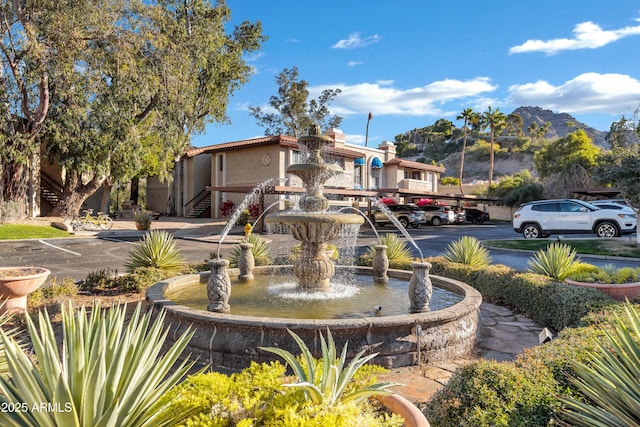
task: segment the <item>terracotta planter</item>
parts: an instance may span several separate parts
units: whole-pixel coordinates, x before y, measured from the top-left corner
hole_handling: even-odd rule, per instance
[[[402,416],[404,419],[404,427],[430,427],[429,422],[421,411],[407,399],[397,394],[392,394],[390,395],[372,397],[377,400],[390,412]]]
[[[0,297],[7,300],[0,309],[0,313],[25,311],[27,308],[27,295],[36,290],[44,283],[50,274],[50,270],[45,268],[33,267],[0,267]],[[23,272],[25,274],[7,275],[16,270]]]
[[[640,282],[620,284],[605,284],[581,282],[565,279],[566,284],[597,289],[605,293],[612,298],[623,302],[626,299],[632,300],[640,295]]]

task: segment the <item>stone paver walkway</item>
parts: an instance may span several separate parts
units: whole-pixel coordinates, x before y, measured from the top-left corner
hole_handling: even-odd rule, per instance
[[[403,385],[394,388],[394,391],[413,402],[426,402],[448,382],[450,378],[457,369],[481,359],[488,360],[505,361],[512,360],[525,349],[539,344],[538,336],[544,327],[528,318],[513,312],[507,308],[484,302],[481,306],[481,325],[479,325],[478,341],[472,354],[452,360],[438,363],[432,365],[394,368],[387,373],[378,377],[379,381],[392,381]]]

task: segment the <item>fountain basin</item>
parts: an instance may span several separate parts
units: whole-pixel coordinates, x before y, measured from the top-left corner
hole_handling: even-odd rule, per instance
[[[280,347],[295,354],[299,353],[299,349],[288,333],[287,328],[302,337],[316,358],[321,355],[319,334],[324,333],[329,327],[339,350],[348,341],[348,356],[352,357],[363,348],[366,353],[380,353],[374,360],[376,364],[391,368],[418,364],[419,358],[422,363],[446,360],[468,353],[474,347],[479,319],[479,309],[482,299],[479,292],[462,282],[438,276],[431,276],[432,284],[463,296],[460,302],[444,309],[421,313],[341,319],[292,319],[275,317],[257,317],[208,312],[178,304],[166,298],[165,293],[195,281],[206,282],[210,273],[204,273],[180,276],[157,283],[148,289],[146,298],[154,311],[165,310],[165,323],[172,328],[168,338],[169,343],[190,326],[196,331],[189,345],[188,351],[203,363],[235,369],[247,367],[251,361],[261,362],[277,359],[273,354],[262,351],[258,347]],[[254,268],[254,274],[278,274],[285,266],[268,266]],[[389,270],[389,276],[409,281],[412,272],[401,270]],[[358,274],[372,275],[372,268],[361,267],[356,269]],[[421,337],[417,340],[415,333],[417,324],[421,326]],[[418,341],[421,348],[417,351]]]

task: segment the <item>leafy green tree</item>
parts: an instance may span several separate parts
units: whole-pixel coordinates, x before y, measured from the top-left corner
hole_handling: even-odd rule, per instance
[[[341,93],[341,89],[324,89],[317,100],[309,100],[308,82],[299,78],[298,68],[294,67],[290,69],[285,68],[281,73],[276,76],[276,82],[278,86],[278,94],[270,97],[269,105],[276,112],[265,112],[262,107],[250,106],[250,113],[256,120],[259,125],[265,127],[265,136],[282,134],[297,138],[305,134],[313,123],[317,123],[324,129],[338,127],[342,121],[342,117],[331,115],[328,105]]]
[[[521,115],[511,113],[506,116],[506,122],[505,131],[507,135],[514,136],[523,136],[524,121]]]
[[[492,183],[494,164],[494,149],[495,135],[500,134],[506,125],[506,116],[497,107],[494,111],[489,105],[487,112],[483,113],[485,125],[489,128],[490,138],[490,155],[488,184],[491,185]]]
[[[552,143],[548,144],[536,152],[534,156],[534,166],[542,178],[546,178],[553,174],[566,172],[575,165],[579,165],[589,172],[596,165],[598,156],[600,153],[600,148],[593,144],[591,140],[583,130],[579,129]]]
[[[100,10],[89,17],[94,27],[81,27],[76,30],[87,34],[83,50],[57,70],[49,117],[38,140],[45,148],[48,156],[66,170],[63,198],[52,214],[77,212],[83,200],[105,182],[121,182],[150,173],[166,176],[176,156],[186,148],[191,135],[204,130],[206,123],[226,120],[227,97],[251,76],[251,69],[242,58],[244,54],[258,49],[262,40],[260,25],[245,22],[237,26],[230,35],[224,31],[230,16],[230,10],[221,2],[214,5],[205,0],[181,1],[175,0],[154,4],[133,1],[103,0],[99,6],[87,11]]]
[[[533,178],[529,170],[523,170],[514,175],[502,177],[499,183],[489,187],[488,192],[488,196],[500,199],[504,201],[506,205],[514,207],[526,202],[539,199],[543,197],[543,186]]]
[[[635,120],[626,118],[623,115],[620,120],[612,123],[609,131],[606,136],[606,140],[610,143],[613,148],[622,147],[627,147],[638,143],[638,137],[640,134],[640,123]]]

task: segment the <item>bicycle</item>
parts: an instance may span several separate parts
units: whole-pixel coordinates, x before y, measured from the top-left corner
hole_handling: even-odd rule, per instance
[[[83,216],[81,217],[77,215],[72,218],[71,222],[71,226],[75,231],[88,230],[99,230],[97,229],[107,230],[111,229],[113,225],[113,220],[107,216],[103,216],[103,212],[98,212],[98,216],[93,216],[93,209],[88,209],[83,211]]]

